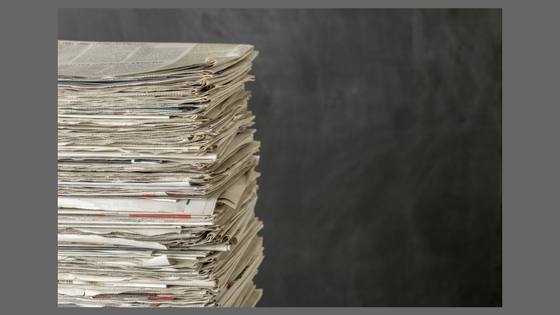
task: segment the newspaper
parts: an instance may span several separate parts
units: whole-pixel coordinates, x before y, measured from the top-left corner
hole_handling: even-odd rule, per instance
[[[61,41],[58,47],[58,307],[254,307],[264,292],[252,282],[263,259],[263,239],[256,234],[265,226],[255,215],[259,173],[255,171],[259,161],[260,142],[255,140],[254,116],[249,109],[250,92],[245,90],[245,84],[256,79],[249,73],[258,54],[251,45],[223,44]]]
[[[97,79],[126,76],[133,77],[147,77],[149,73],[155,73],[169,70],[186,68],[199,69],[206,69],[234,61],[249,54],[254,48],[250,45],[224,44],[167,43],[121,42],[100,42],[66,41],[58,40],[58,77]]]

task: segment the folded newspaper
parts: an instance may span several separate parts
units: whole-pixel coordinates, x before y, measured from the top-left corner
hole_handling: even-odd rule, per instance
[[[260,143],[254,140],[254,117],[246,106],[250,96],[244,84],[255,79],[248,73],[257,54],[252,45],[170,43],[58,41],[58,307],[254,307],[263,293],[252,282],[263,259],[263,240],[256,234],[264,225],[255,215],[259,173],[255,171]]]

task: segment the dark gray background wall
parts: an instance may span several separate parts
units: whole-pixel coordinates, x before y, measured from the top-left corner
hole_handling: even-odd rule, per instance
[[[257,306],[500,306],[502,302],[502,211],[501,190],[502,10],[341,10],[319,9],[302,10],[182,9],[59,9],[59,39],[78,40],[242,43],[251,44],[260,52],[252,67],[258,81],[246,85],[254,93],[249,105],[257,117],[257,139],[262,141],[257,216],[264,221],[265,259],[255,280],[258,287],[264,288],[264,296]]]

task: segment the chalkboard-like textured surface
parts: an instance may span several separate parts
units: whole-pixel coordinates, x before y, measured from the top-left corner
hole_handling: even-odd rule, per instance
[[[265,259],[255,280],[258,287],[264,288],[264,296],[257,306],[498,306],[502,304],[501,101],[502,43],[501,10],[287,10],[140,9],[136,10],[60,9],[59,14],[59,39],[76,40],[243,43],[254,45],[260,51],[252,70],[258,81],[246,85],[254,94],[248,105],[256,116],[257,139],[262,141],[257,216],[264,221]]]

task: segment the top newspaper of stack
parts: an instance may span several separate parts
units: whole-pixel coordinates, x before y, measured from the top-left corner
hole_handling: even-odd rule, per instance
[[[58,177],[59,195],[94,196],[152,196],[176,198],[183,196],[205,196],[230,185],[241,175],[253,170],[258,162],[258,156],[252,155],[258,151],[260,143],[253,140],[253,114],[246,109],[250,93],[245,90],[244,83],[255,79],[248,73],[257,54],[250,45],[218,44],[108,42],[58,41]]]

